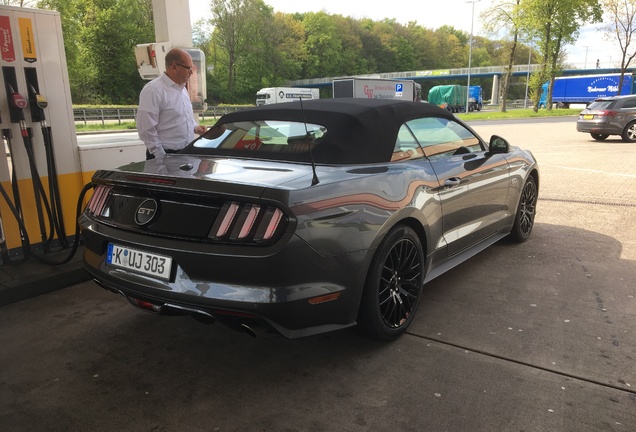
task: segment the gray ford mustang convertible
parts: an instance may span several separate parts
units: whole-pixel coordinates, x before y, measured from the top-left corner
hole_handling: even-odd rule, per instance
[[[228,114],[180,153],[96,173],[92,180],[94,192],[80,219],[85,248],[84,264],[99,285],[121,294],[135,306],[159,314],[189,314],[208,322],[220,321],[254,335],[271,329],[291,339],[358,325],[368,336],[388,341],[401,335],[413,321],[424,284],[506,236],[518,243],[527,240],[533,228],[539,181],[538,165],[530,152],[511,146],[506,140],[495,135],[486,143],[471,128],[446,111],[430,104],[390,100],[329,99],[262,106]]]

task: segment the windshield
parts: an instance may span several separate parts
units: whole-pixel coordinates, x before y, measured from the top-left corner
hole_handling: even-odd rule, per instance
[[[326,132],[326,128],[319,125],[288,121],[281,121],[262,120],[256,121],[235,122],[214,126],[193,144],[195,148],[209,148],[255,152],[290,153],[301,153],[309,151],[319,144]]]

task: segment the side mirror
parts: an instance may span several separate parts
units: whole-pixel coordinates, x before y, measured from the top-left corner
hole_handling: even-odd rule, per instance
[[[510,149],[509,143],[503,138],[497,135],[493,135],[490,139],[489,146],[489,152],[495,154],[508,153]]]

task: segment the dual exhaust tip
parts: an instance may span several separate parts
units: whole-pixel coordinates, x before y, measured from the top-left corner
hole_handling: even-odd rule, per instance
[[[216,320],[214,316],[209,313],[202,310],[166,303],[162,304],[158,304],[128,296],[120,290],[116,290],[106,287],[98,279],[93,279],[96,284],[110,291],[121,294],[134,306],[143,310],[157,314],[169,312],[166,309],[184,314],[192,315],[197,320],[206,324],[213,324]],[[268,328],[255,320],[241,319],[236,320],[220,320],[223,321],[230,321],[225,323],[230,327],[243,332],[254,338],[261,336],[268,332]]]

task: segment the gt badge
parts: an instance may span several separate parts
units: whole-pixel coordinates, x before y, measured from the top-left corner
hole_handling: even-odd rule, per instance
[[[135,215],[135,221],[139,226],[144,226],[150,223],[154,218],[158,212],[158,203],[153,199],[147,199],[141,203],[137,209]]]

